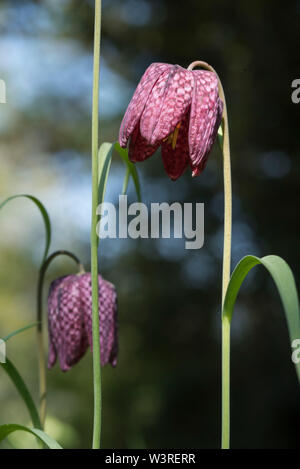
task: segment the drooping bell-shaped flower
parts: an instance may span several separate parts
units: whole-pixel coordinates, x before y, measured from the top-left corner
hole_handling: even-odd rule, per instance
[[[143,161],[149,157],[161,146],[163,163],[166,171],[170,178],[174,180],[181,176],[187,166],[191,165],[193,177],[199,174],[205,169],[208,156],[217,135],[218,128],[222,120],[223,105],[218,92],[218,77],[214,72],[205,70],[193,70],[185,69],[179,66],[162,63],[153,63],[147,69],[137,87],[122,121],[119,134],[119,142],[122,147],[126,148],[129,138],[129,158],[134,162]]]
[[[58,358],[61,369],[67,371],[82,358],[88,347],[92,345],[92,307],[91,276],[90,272],[82,274],[72,275],[59,278],[52,282],[49,293],[48,302],[49,355],[48,360],[48,367],[52,368]],[[114,367],[117,362],[118,343],[117,330],[117,297],[114,285],[103,279],[99,274],[99,305],[101,366],[109,363]]]

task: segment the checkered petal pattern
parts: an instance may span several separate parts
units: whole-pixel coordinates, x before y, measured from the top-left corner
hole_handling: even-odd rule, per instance
[[[223,110],[223,103],[219,97],[218,90],[218,79],[215,73],[209,71],[199,70],[193,70],[194,81],[193,94],[191,106],[190,122],[189,129],[189,149],[192,169],[193,168],[193,176],[200,174],[204,169],[206,165],[207,159],[217,135],[217,132],[221,122]]]
[[[189,113],[187,113],[182,120],[175,149],[167,142],[163,142],[161,147],[162,149],[162,158],[165,170],[168,175],[172,180],[176,180],[181,176],[189,164],[188,137]]]
[[[125,148],[130,137],[129,156],[132,162],[145,161],[162,145],[162,156],[165,169],[171,179],[177,179],[189,164],[192,169],[192,175],[196,176],[203,171],[207,163],[207,159],[217,135],[217,131],[222,119],[223,105],[218,93],[218,79],[215,73],[204,70],[188,70],[176,65],[154,63],[148,67],[139,84],[128,107],[122,122],[119,135],[119,144]]]
[[[160,144],[152,145],[148,144],[146,139],[141,135],[140,130],[140,123],[139,121],[132,134],[129,145],[129,154],[131,162],[138,162],[143,161],[150,157],[158,148]]]
[[[168,77],[168,72],[172,67],[171,65],[163,63],[153,63],[148,67],[140,81],[130,102],[121,124],[119,135],[119,141],[121,146],[126,147],[128,139],[135,128],[143,112],[150,93],[155,84],[162,73],[166,72]]]
[[[152,90],[141,119],[141,133],[152,146],[160,142],[166,137],[173,132],[176,126],[183,118],[186,114],[191,104],[191,100],[193,88],[193,72],[185,69],[177,65],[172,67],[168,76],[162,74]],[[160,92],[156,91],[160,86]]]
[[[49,347],[48,367],[52,368],[58,358],[61,369],[67,371],[80,360],[87,350],[88,346],[92,346],[92,310],[91,277],[90,273],[66,276],[57,279],[51,283],[48,300],[48,313]],[[117,362],[118,343],[117,330],[117,297],[115,287],[99,275],[99,306],[101,361],[101,366],[109,363],[114,367]]]

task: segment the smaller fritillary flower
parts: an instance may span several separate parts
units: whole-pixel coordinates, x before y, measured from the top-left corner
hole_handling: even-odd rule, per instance
[[[49,355],[47,367],[52,368],[58,358],[62,371],[67,371],[80,360],[87,350],[88,346],[92,346],[92,307],[91,276],[90,272],[61,277],[51,283],[48,300]],[[98,275],[99,293],[100,344],[101,366],[109,363],[114,367],[117,363],[118,342],[117,331],[117,298],[115,286]]]
[[[119,138],[120,147],[125,148],[129,141],[129,157],[132,162],[144,161],[154,153],[161,146],[163,163],[166,171],[170,178],[174,180],[181,176],[189,164],[192,169],[192,175],[197,176],[203,171],[206,165],[209,153],[216,138],[218,129],[221,122],[223,110],[223,103],[219,96],[218,89],[218,77],[214,72],[205,70],[193,70],[185,69],[177,65],[172,65],[164,63],[153,63],[148,68],[141,79],[129,104],[120,127]]]

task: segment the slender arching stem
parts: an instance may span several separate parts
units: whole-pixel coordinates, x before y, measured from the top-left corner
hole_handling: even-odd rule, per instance
[[[72,253],[68,251],[64,250],[59,250],[51,254],[43,263],[40,269],[39,273],[37,293],[37,323],[38,321],[37,330],[38,358],[39,366],[39,384],[40,406],[40,420],[43,428],[44,428],[46,415],[46,364],[43,337],[42,306],[42,301],[44,280],[47,269],[54,258],[63,255],[67,256],[71,258],[78,264],[79,272],[84,272],[83,266],[78,258]]]
[[[231,168],[229,132],[227,109],[224,91],[220,79],[218,77],[219,87],[219,95],[223,102],[223,117],[222,121],[223,133],[223,167],[224,189],[224,234],[223,257],[222,292],[222,307],[230,278],[231,250],[232,214],[232,198],[231,175]],[[230,322],[225,316],[222,320],[222,449],[228,449],[230,444]],[[188,67],[189,71],[198,66],[213,72],[218,76],[216,71],[209,65],[205,62],[199,61],[195,61]]]
[[[102,403],[101,380],[100,338],[99,329],[98,267],[98,242],[96,229],[97,225],[98,183],[98,153],[99,143],[98,139],[99,123],[99,86],[100,64],[100,49],[101,27],[101,0],[95,0],[94,48],[93,91],[92,118],[92,207],[91,230],[91,268],[92,290],[92,319],[93,341],[93,372],[94,394],[94,414],[93,437],[93,449],[99,449],[101,438],[101,423]]]

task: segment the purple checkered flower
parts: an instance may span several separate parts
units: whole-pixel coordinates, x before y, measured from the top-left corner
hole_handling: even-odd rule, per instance
[[[49,355],[48,360],[48,367],[52,368],[58,358],[61,369],[67,371],[80,360],[87,350],[88,346],[92,346],[92,307],[91,276],[90,272],[82,274],[72,275],[59,278],[52,282],[49,293],[48,302]],[[116,367],[118,347],[117,326],[117,297],[114,285],[103,279],[99,274],[99,302],[100,336],[101,365],[111,364]]]
[[[181,176],[189,164],[191,168],[193,177],[199,175],[205,168],[210,151],[217,135],[218,128],[221,122],[223,107],[218,91],[218,77],[214,72],[205,70],[193,70],[185,69],[177,65],[172,65],[164,63],[153,63],[148,68],[141,79],[129,104],[120,127],[119,138],[120,146],[126,148],[129,138],[129,158],[134,162],[144,161],[149,157],[161,146],[163,163],[166,171],[170,178],[174,180]]]

